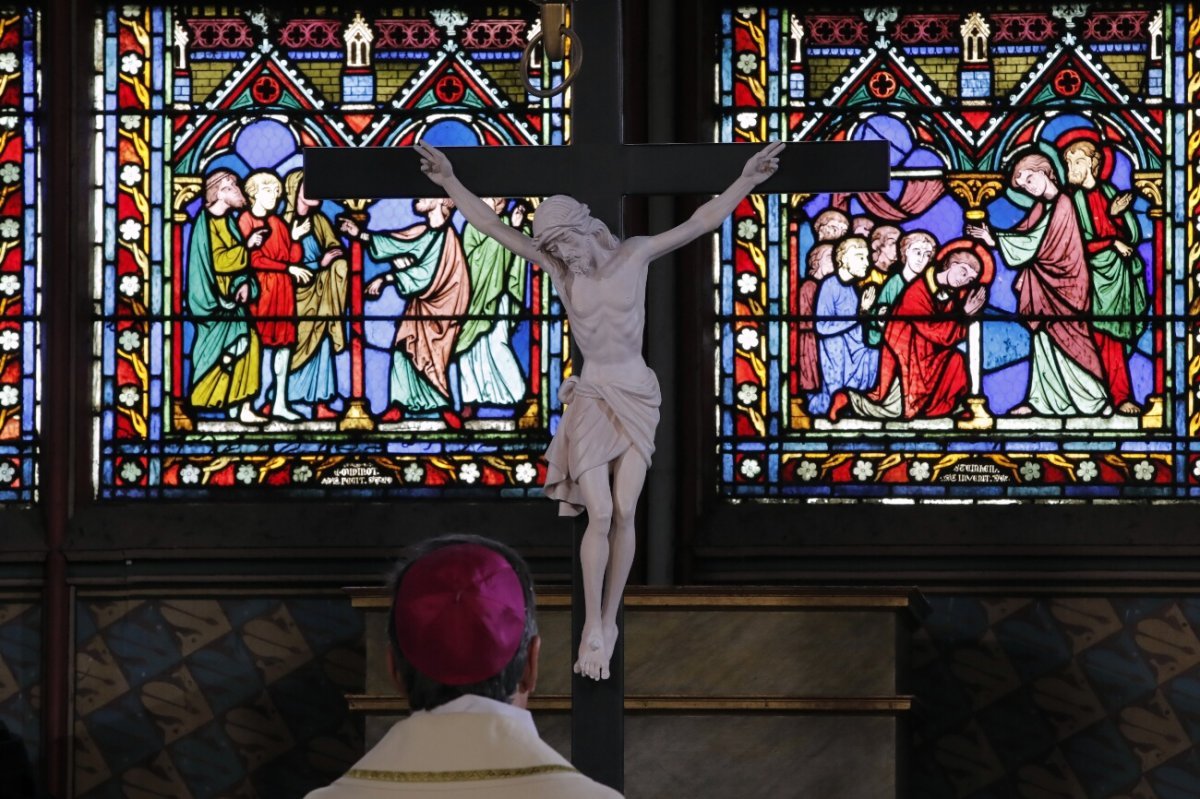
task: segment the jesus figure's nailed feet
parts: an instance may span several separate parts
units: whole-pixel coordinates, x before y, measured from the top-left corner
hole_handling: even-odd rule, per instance
[[[605,637],[599,624],[586,626],[584,630],[578,652],[578,658],[574,666],[574,672],[582,676],[597,680],[607,679],[609,675],[609,658],[606,654]]]
[[[612,659],[619,633],[618,626],[614,623],[604,623],[605,657],[606,664],[611,664]]]

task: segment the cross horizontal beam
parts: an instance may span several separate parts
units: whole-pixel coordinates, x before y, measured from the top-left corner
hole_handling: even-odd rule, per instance
[[[590,145],[505,147],[449,147],[444,149],[461,181],[478,195],[507,197],[567,194],[581,199],[602,194],[610,196],[703,194],[720,194],[740,173],[745,162],[762,144],[644,144],[640,145]],[[410,148],[354,148],[333,147],[305,149],[305,194],[320,199],[373,199],[445,195],[420,172],[418,155]],[[889,186],[888,143],[881,141],[789,143],[781,156],[779,171],[760,186],[757,193],[884,192]]]

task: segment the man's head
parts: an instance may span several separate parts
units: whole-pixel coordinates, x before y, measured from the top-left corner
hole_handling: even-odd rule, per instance
[[[1057,187],[1057,180],[1055,176],[1053,166],[1047,157],[1038,153],[1031,153],[1020,158],[1015,164],[1012,171],[1011,182],[1012,186],[1023,190],[1034,197],[1042,197],[1052,192],[1050,187]]]
[[[274,211],[283,190],[282,184],[278,177],[270,171],[262,170],[253,173],[247,177],[244,187],[245,192],[251,203],[263,210]]]
[[[429,710],[464,695],[470,694],[523,706],[536,682],[539,648],[532,581],[526,564],[515,552],[500,543],[476,536],[446,536],[419,544],[397,570],[392,586],[392,604],[388,625],[395,676],[403,687],[413,710]]]
[[[899,254],[906,270],[911,274],[919,273],[928,265],[937,246],[936,240],[929,232],[918,230],[905,234],[900,240],[898,246]]]
[[[1100,170],[1101,158],[1099,150],[1093,142],[1086,140],[1079,140],[1069,145],[1063,152],[1063,159],[1067,168],[1067,181],[1073,185],[1087,186],[1093,183]]]
[[[564,195],[555,195],[548,198],[537,207],[533,218],[532,227],[535,246],[559,267],[577,273],[588,273],[598,266],[598,253],[615,249],[620,244],[603,222],[591,216],[588,206]]]
[[[861,237],[868,238],[871,234],[875,227],[875,221],[871,217],[862,215],[852,217],[850,229],[853,234]]]
[[[944,289],[952,289],[964,297],[966,291],[980,285],[987,286],[991,284],[995,271],[994,260],[988,249],[977,241],[967,238],[959,238],[946,243],[937,253],[935,257],[936,264],[933,274],[934,282]]]
[[[814,246],[810,251],[807,258],[808,270],[808,276],[816,280],[820,280],[832,274],[834,270],[833,252],[834,248],[831,243],[821,243]]]
[[[858,279],[865,277],[868,271],[869,261],[869,251],[867,241],[860,237],[851,236],[846,238],[838,244],[835,255],[837,266],[849,276]]]
[[[818,241],[833,241],[840,238],[846,234],[849,228],[849,221],[844,213],[835,209],[827,209],[819,214],[814,221],[813,225]]]
[[[239,186],[239,182],[235,173],[225,168],[218,168],[209,174],[205,179],[205,206],[210,207],[222,203],[230,208],[243,208],[247,201]]]
[[[419,215],[425,216],[431,228],[441,228],[451,219],[455,206],[454,201],[448,198],[420,198],[413,201],[413,209]]]
[[[289,224],[299,217],[305,217],[313,210],[321,207],[321,201],[310,198],[306,195],[304,184],[304,169],[295,169],[286,175],[283,182],[285,199],[285,219]]]
[[[889,225],[882,225],[873,229],[870,236],[870,246],[873,264],[878,271],[886,273],[890,270],[891,266],[897,262],[897,243],[901,233],[899,228]]]
[[[948,255],[938,266],[935,278],[937,283],[948,288],[961,289],[972,285],[978,282],[983,272],[983,267],[978,257],[972,252],[968,250],[956,250]]]

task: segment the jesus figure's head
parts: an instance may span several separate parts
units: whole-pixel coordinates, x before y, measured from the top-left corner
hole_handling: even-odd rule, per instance
[[[616,249],[619,243],[603,222],[591,216],[587,206],[565,195],[553,195],[538,206],[532,222],[535,246],[558,267],[576,274],[592,273],[606,253]]]

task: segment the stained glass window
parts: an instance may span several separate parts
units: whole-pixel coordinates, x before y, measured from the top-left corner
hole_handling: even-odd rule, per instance
[[[0,504],[33,502],[37,496],[37,442],[39,407],[39,363],[40,219],[38,209],[38,88],[37,13],[30,8],[0,8]]]
[[[801,140],[882,140],[890,143],[892,182],[889,192],[751,197],[725,226],[719,242],[717,375],[719,483],[724,496],[809,499],[870,497],[945,500],[1187,497],[1200,494],[1200,466],[1197,462],[1196,269],[1196,12],[1186,3],[1021,4],[927,7],[730,6],[721,13],[717,138],[722,141]]]
[[[97,20],[97,240],[94,263],[97,298],[96,485],[104,498],[193,498],[253,489],[316,496],[529,496],[544,479],[540,457],[560,417],[557,386],[569,367],[564,312],[539,270],[501,250],[439,200],[311,201],[304,195],[300,155],[304,146],[404,146],[422,138],[438,145],[562,144],[568,115],[563,99],[527,98],[518,69],[522,49],[536,31],[535,6],[408,7],[368,14],[327,7],[283,16],[263,11],[224,13],[209,7],[113,6]],[[496,212],[517,228],[527,226],[534,199],[494,199]],[[549,65],[533,60],[534,80]]]

